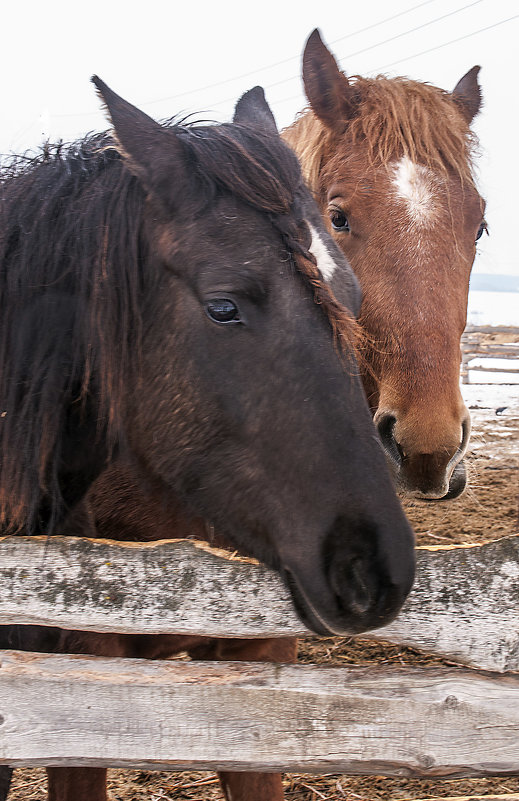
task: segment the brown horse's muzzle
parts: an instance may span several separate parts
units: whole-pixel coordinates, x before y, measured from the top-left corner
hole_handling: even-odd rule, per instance
[[[436,435],[432,425],[423,427],[429,437],[427,442],[423,442],[420,438],[409,436],[405,417],[395,413],[379,410],[375,416],[375,421],[386,455],[387,460],[397,485],[397,489],[415,498],[426,500],[445,500],[454,498],[460,495],[466,486],[467,476],[463,460],[469,441],[471,426],[470,415],[464,407],[461,423],[448,426],[436,425]]]

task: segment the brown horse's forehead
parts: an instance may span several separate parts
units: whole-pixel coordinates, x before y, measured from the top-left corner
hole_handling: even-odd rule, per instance
[[[363,155],[353,153],[348,159],[335,158],[322,173],[322,198],[327,203],[344,205],[351,214],[362,213],[370,217],[370,227],[377,224],[371,216],[375,210],[380,214],[385,209],[392,213],[396,211],[405,215],[409,222],[421,227],[426,227],[448,216],[454,224],[479,221],[484,213],[485,203],[471,181],[464,181],[452,171],[445,171],[414,162],[406,156],[397,156],[386,165],[370,165]]]

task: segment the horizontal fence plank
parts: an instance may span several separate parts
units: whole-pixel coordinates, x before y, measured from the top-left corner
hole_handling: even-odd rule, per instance
[[[515,793],[504,793],[506,794],[492,795],[480,795],[441,797],[441,801],[519,801],[519,794]],[[434,798],[422,799],[411,799],[407,798],[399,799],[399,801],[439,801],[438,797]]]
[[[519,677],[488,675],[463,669],[346,668],[226,662],[174,662],[33,654],[3,651],[0,670],[0,763],[15,765],[92,765],[156,769],[198,768],[203,769],[284,770],[427,777],[519,774]]]
[[[473,343],[467,343],[462,345],[462,352],[465,354],[477,354],[482,357],[491,358],[504,358],[519,359],[519,343],[512,345],[499,344]],[[470,358],[476,358],[475,355]]]
[[[516,336],[519,335],[519,326],[481,326],[469,324],[466,327],[462,336],[462,341],[470,335],[485,334],[508,334]]]
[[[0,539],[0,623],[40,624],[87,631],[152,634],[170,633],[252,637],[295,635],[308,633],[294,612],[288,592],[275,572],[251,560],[231,558],[231,554],[196,541],[174,540],[149,543],[124,543],[68,537],[6,537]]]
[[[308,634],[296,615],[286,589],[275,572],[250,560],[231,559],[225,552],[211,550],[201,543],[179,540],[142,544],[58,537],[52,538],[7,537],[0,540],[0,623],[38,624],[104,632],[204,634],[221,637],[270,637]],[[498,671],[519,671],[519,537],[509,537],[485,545],[417,549],[417,578],[411,594],[398,618],[392,624],[363,636],[417,648],[469,666]]]
[[[417,549],[417,579],[412,592],[401,613],[392,624],[365,636],[413,647],[442,656],[465,665],[502,672],[519,670],[519,537],[513,536],[482,545],[472,545]]]
[[[488,367],[484,365],[472,365],[468,364],[468,370],[472,372],[487,372],[509,374],[514,374],[519,373],[519,368],[512,368],[508,366],[498,367]]]
[[[519,373],[515,366],[509,365],[503,365],[502,367],[488,366],[484,364],[474,365],[470,362],[476,359],[501,359],[505,361],[519,359],[519,342],[502,341],[504,337],[513,338],[519,336],[519,328],[502,326],[491,327],[485,326],[468,326],[462,336],[461,345],[462,358],[461,373],[463,383],[469,383],[469,372],[515,374]],[[494,337],[490,341],[489,334]]]

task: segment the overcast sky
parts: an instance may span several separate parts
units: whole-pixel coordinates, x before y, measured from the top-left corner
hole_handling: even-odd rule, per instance
[[[475,269],[480,272],[519,274],[519,202],[519,90],[519,5],[516,0],[370,0],[354,3],[292,2],[265,0],[261,3],[191,1],[178,2],[150,0],[136,4],[106,0],[105,5],[64,2],[5,2],[2,14],[0,153],[19,152],[38,145],[45,138],[70,140],[107,126],[89,76],[96,72],[116,91],[157,119],[187,112],[199,112],[204,119],[228,120],[239,95],[255,84],[262,84],[280,127],[288,125],[305,103],[300,74],[301,53],[310,31],[317,26],[346,73],[404,75],[452,90],[459,78],[476,63],[482,66],[480,77],[485,105],[475,127],[481,141],[482,155],[479,161],[479,186],[488,201],[487,217],[492,236],[483,240]]]

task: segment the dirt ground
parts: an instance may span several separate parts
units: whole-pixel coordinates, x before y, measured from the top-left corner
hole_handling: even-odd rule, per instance
[[[418,543],[438,545],[465,542],[482,542],[517,533],[519,482],[519,386],[502,385],[490,386],[464,386],[463,392],[473,420],[473,430],[468,460],[470,487],[460,498],[450,502],[406,504],[406,511],[415,529]],[[286,801],[386,801],[470,795],[489,799],[495,794],[508,794],[519,801],[519,777],[485,779],[429,780],[339,776],[287,775],[285,779]],[[223,801],[215,774],[198,772],[171,773],[112,770],[109,774],[109,801]],[[333,664],[431,664],[440,662],[405,648],[354,639],[308,637],[300,644],[300,661]],[[46,785],[44,769],[16,770],[9,801],[46,801]]]

